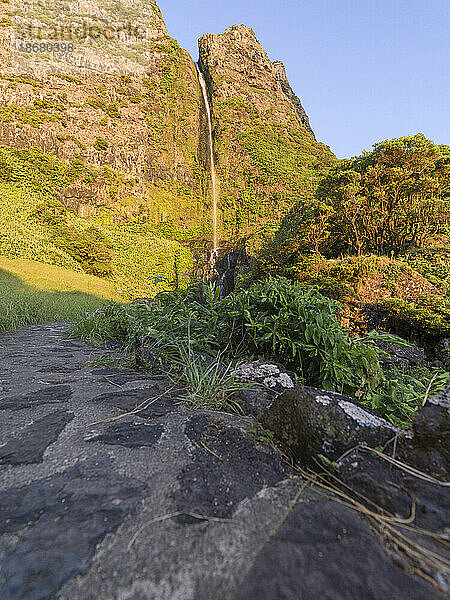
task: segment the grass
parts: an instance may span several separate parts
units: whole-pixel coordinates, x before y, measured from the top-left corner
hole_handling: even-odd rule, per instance
[[[209,407],[239,413],[244,413],[239,403],[235,400],[235,396],[238,392],[256,390],[256,385],[239,381],[235,374],[237,365],[236,361],[223,360],[220,354],[209,362],[203,355],[194,353],[189,342],[180,341],[177,346],[175,355],[171,357],[171,361],[175,365],[175,369],[171,376],[173,382],[182,386],[186,393],[182,400],[196,408],[205,408]]]
[[[3,216],[2,229],[0,233],[0,254],[12,258],[22,258],[62,267],[71,271],[84,272],[84,262],[79,256],[92,257],[92,243],[80,243],[88,238],[92,239],[92,229],[96,230],[95,238],[104,240],[101,245],[106,246],[111,252],[109,263],[111,272],[107,277],[117,288],[121,296],[129,300],[139,297],[150,297],[156,293],[170,288],[176,272],[182,281],[192,268],[192,256],[190,250],[171,240],[161,238],[147,230],[134,231],[133,227],[106,217],[81,217],[71,211],[67,211],[61,206],[63,222],[61,227],[53,226],[39,220],[35,212],[46,205],[50,211],[52,206],[59,206],[51,198],[14,184],[5,184],[0,181],[0,212]],[[68,233],[77,246],[71,245],[77,251],[72,256],[68,247]]]
[[[78,320],[84,313],[94,311],[107,302],[121,300],[112,284],[96,277],[58,267],[24,259],[10,259],[0,255],[0,332],[16,329],[20,327],[49,322]]]

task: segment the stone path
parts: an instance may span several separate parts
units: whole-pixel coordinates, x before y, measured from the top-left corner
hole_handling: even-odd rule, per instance
[[[275,450],[256,442],[252,420],[208,411],[192,411],[176,402],[176,393],[166,378],[89,365],[105,351],[67,338],[62,325],[44,325],[0,336],[0,599],[5,600],[354,600],[430,600],[442,598],[429,584],[405,572],[392,562],[373,531],[356,513],[308,488],[285,467]],[[133,409],[146,401],[146,410],[114,422],[101,422]]]

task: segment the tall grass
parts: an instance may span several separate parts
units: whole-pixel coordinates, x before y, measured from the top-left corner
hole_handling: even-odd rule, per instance
[[[74,272],[61,268],[21,259],[16,260],[0,257],[0,332],[16,329],[20,327],[49,322],[78,320],[87,312],[95,311],[108,300],[115,300],[117,296],[112,285],[97,278]]]

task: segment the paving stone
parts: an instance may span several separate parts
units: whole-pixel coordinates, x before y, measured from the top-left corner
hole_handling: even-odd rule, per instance
[[[72,395],[72,388],[68,385],[58,385],[54,386],[47,386],[35,391],[8,397],[3,397],[0,401],[0,409],[17,410],[47,404],[55,404],[68,401]]]
[[[129,448],[136,448],[145,446],[150,447],[154,446],[159,440],[164,431],[163,425],[151,425],[137,424],[130,422],[126,422],[108,427],[105,433],[88,439],[89,442],[99,441],[111,445],[120,445]]]
[[[18,465],[23,464],[38,463],[42,462],[44,453],[48,446],[57,440],[59,435],[70,421],[74,418],[74,414],[63,410],[59,410],[35,421],[35,422],[28,426],[17,436],[0,448],[0,463],[5,464]]]

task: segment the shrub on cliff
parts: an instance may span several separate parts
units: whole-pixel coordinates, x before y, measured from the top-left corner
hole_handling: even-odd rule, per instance
[[[369,252],[381,254],[398,254],[412,247],[421,246],[427,238],[438,233],[450,219],[450,148],[436,145],[420,134],[415,136],[396,139],[375,144],[373,152],[365,152],[355,159],[341,163],[332,173],[323,179],[317,192],[318,198],[332,207],[334,212],[330,217],[330,233],[329,246],[331,251],[342,250],[360,255]]]
[[[364,153],[353,159],[343,161],[320,181],[314,203],[298,203],[285,218],[273,243],[268,245],[263,256],[269,263],[292,264],[299,255],[313,251],[329,257],[336,257],[342,254],[399,254],[413,247],[420,247],[430,237],[444,232],[450,221],[450,147],[437,145],[419,134],[375,144],[373,151]]]

